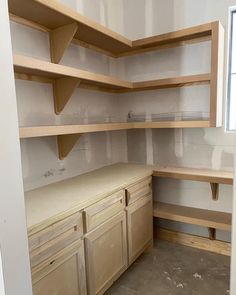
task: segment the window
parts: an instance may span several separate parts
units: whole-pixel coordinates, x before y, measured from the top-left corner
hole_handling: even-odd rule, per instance
[[[231,18],[230,33],[229,37],[230,37],[229,58],[229,67],[228,88],[228,100],[227,129],[230,131],[236,131],[236,10],[232,10],[234,11],[231,11]]]

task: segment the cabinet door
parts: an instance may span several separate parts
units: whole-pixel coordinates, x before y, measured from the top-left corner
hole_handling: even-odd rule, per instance
[[[88,287],[88,294],[92,295],[99,294],[103,294],[112,284],[127,268],[127,245],[125,212],[123,211],[98,227],[94,230],[86,235],[85,242],[86,263]]]
[[[33,295],[86,295],[86,279],[85,272],[84,253],[83,240],[75,243],[71,246],[60,252],[32,270],[33,290]]]
[[[128,248],[129,264],[131,264],[148,246],[152,244],[153,238],[153,220],[152,203],[152,199],[151,195],[149,195],[140,199],[131,205],[127,207],[127,217],[128,239]]]

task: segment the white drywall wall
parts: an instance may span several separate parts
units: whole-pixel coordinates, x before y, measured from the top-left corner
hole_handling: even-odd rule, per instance
[[[1,272],[2,272],[4,277],[5,291],[6,295],[14,295],[18,294],[31,295],[31,279],[29,261],[28,247],[25,216],[23,188],[20,157],[20,147],[18,129],[18,122],[16,106],[16,101],[13,70],[12,63],[12,54],[7,4],[7,0],[0,0],[0,69],[0,91],[1,95],[0,120],[0,162],[1,166],[0,179],[0,246],[2,258],[2,270],[0,273],[0,285],[2,278]],[[0,287],[0,292],[2,291],[2,287]]]

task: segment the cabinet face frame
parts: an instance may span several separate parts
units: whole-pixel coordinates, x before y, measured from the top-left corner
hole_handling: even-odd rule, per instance
[[[38,283],[46,277],[51,274],[64,264],[65,264],[76,255],[77,268],[78,274],[77,272],[78,286],[78,295],[87,295],[86,276],[85,266],[84,251],[84,245],[83,240],[79,240],[58,253],[34,268],[32,268],[32,278],[33,290],[37,283]],[[42,295],[48,295],[43,292]]]
[[[87,285],[88,295],[103,294],[123,272],[127,269],[128,265],[127,244],[127,238],[126,219],[125,212],[123,211],[99,226],[94,230],[89,233],[85,235],[85,253],[87,276]],[[96,263],[94,260],[94,250],[96,241],[104,235],[113,230],[117,226],[121,226],[121,240],[119,241],[122,245],[122,247],[120,255],[122,255],[123,265],[113,273],[111,277],[107,278],[107,280],[100,286],[96,289]],[[120,254],[114,252],[114,258],[116,254]],[[112,241],[108,240],[109,244]],[[106,255],[106,253],[103,254]],[[105,267],[105,265],[102,266]]]
[[[144,251],[146,249],[153,244],[153,213],[152,194],[145,196],[137,201],[126,208],[127,216],[127,221],[128,243],[128,251],[129,265],[133,263],[138,256],[141,255]],[[151,216],[150,217],[150,224],[146,223],[142,225],[146,227],[145,228],[150,226],[149,231],[150,229],[150,238],[140,245],[136,246],[134,250],[133,239],[135,232],[133,232],[133,224],[136,224],[133,220],[133,214],[144,208],[145,206],[146,208],[145,213],[146,213]]]

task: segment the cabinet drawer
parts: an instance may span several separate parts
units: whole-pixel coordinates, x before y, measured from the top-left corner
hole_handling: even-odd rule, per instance
[[[34,267],[40,263],[64,248],[81,237],[83,233],[82,214],[79,212],[63,220],[58,222],[39,232],[29,237],[29,245],[30,255],[31,267]]]
[[[124,209],[125,207],[125,192],[126,191],[122,190],[89,207],[84,210],[85,231],[88,232],[95,228]]]
[[[126,189],[127,201],[127,205],[134,203],[136,201],[142,197],[143,197],[152,193],[152,189],[151,185],[152,177],[149,177],[131,186]]]

